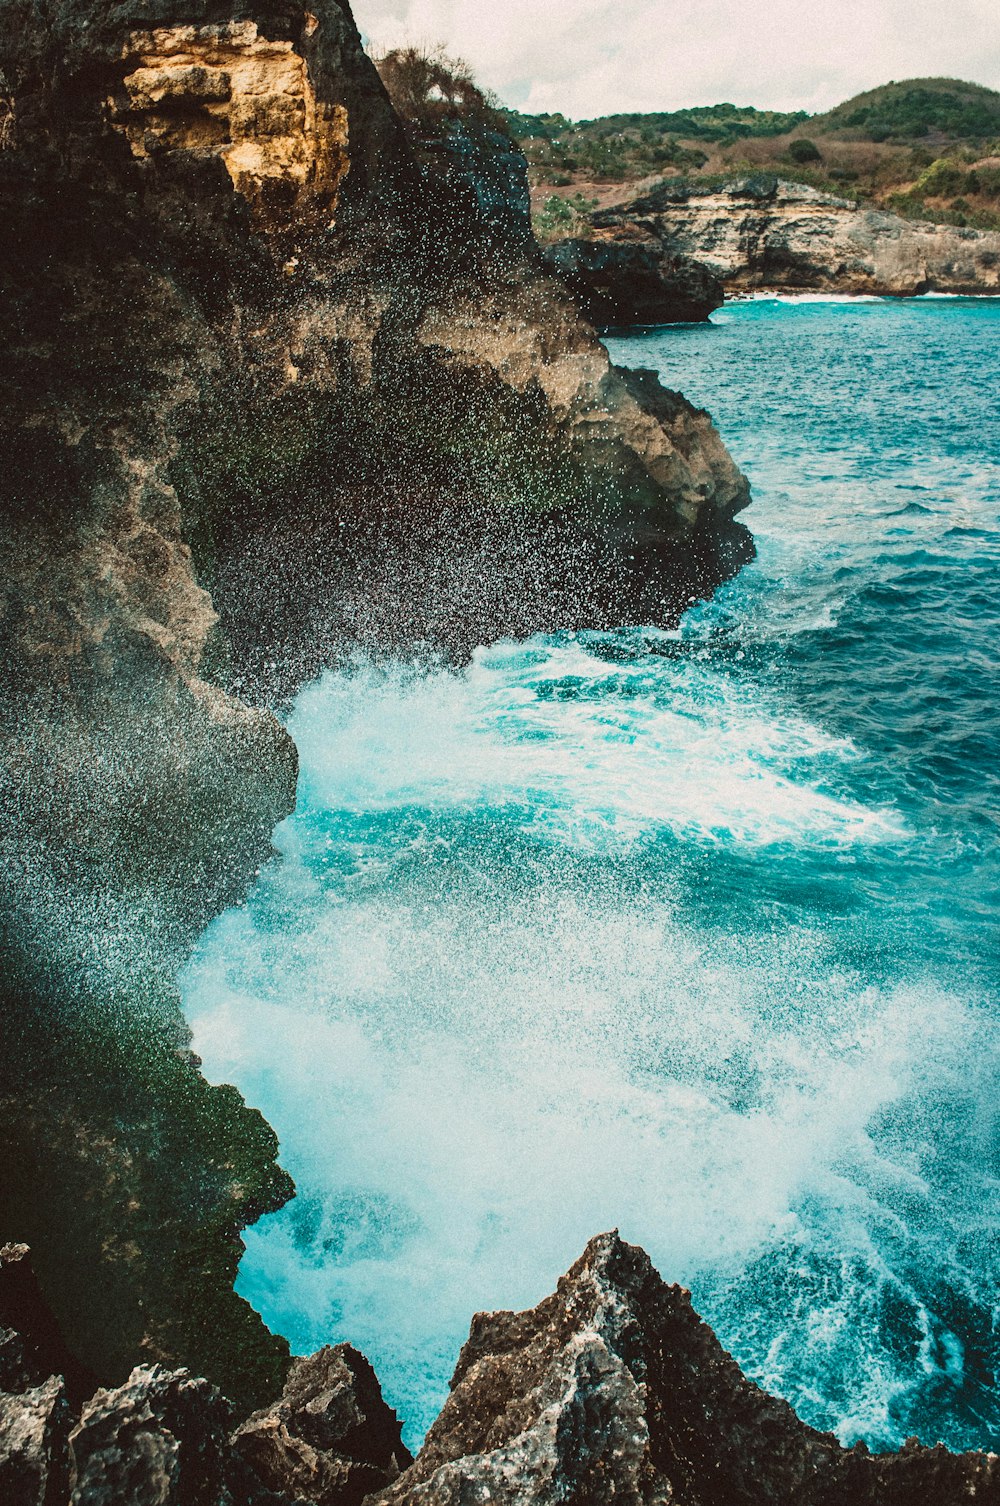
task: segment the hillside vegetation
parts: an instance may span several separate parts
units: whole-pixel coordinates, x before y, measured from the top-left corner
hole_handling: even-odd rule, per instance
[[[947,78],[925,78],[891,83],[853,97],[825,114],[813,118],[811,129],[814,133],[828,134],[842,131],[859,132],[866,139],[874,141],[917,142],[929,136],[937,136],[950,140],[980,140],[1000,136],[1000,93],[983,86]]]
[[[893,82],[859,95],[821,115],[764,111],[728,103],[673,112],[614,115],[575,123],[558,114],[531,116],[505,111],[508,128],[521,144],[530,163],[537,225],[542,239],[577,232],[588,210],[623,199],[644,179],[675,175],[707,183],[733,174],[766,171],[911,217],[1000,230],[1000,93],[982,86],[944,77]]]

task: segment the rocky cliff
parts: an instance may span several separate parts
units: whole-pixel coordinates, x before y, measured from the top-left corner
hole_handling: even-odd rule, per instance
[[[910,1442],[897,1454],[873,1456],[861,1445],[848,1450],[802,1423],[789,1406],[750,1383],[692,1308],[687,1291],[664,1283],[643,1252],[610,1234],[595,1238],[552,1295],[529,1312],[477,1314],[453,1377],[451,1394],[414,1462],[400,1442],[399,1422],[383,1400],[371,1367],[346,1344],[295,1362],[281,1397],[235,1429],[232,1409],[214,1388],[182,1371],[138,1367],[121,1387],[74,1399],[59,1374],[46,1375],[29,1340],[15,1327],[0,1334],[7,1367],[0,1376],[0,1479],[6,1506],[361,1506],[456,1506],[489,1501],[501,1506],[606,1506],[609,1501],[651,1506],[955,1506],[966,1499],[990,1506],[1000,1501],[1000,1459],[994,1454],[956,1454]],[[25,1254],[0,1251],[0,1296],[5,1264],[24,1265]]]
[[[931,291],[976,294],[1000,292],[1000,233],[909,220],[763,174],[708,188],[669,178],[646,187],[629,201],[590,215],[590,228],[597,247],[629,247],[629,253],[699,263],[733,292],[761,289],[911,296]]]
[[[656,236],[630,238],[624,235],[614,238],[565,238],[546,248],[545,257],[549,269],[564,282],[585,315],[600,327],[704,321],[725,299],[720,278],[699,261],[669,252]]]
[[[618,371],[559,283],[547,277],[511,198],[520,171],[513,148],[467,134],[435,170],[415,158],[341,0],[305,7],[283,0],[4,1],[0,8],[0,397],[4,751],[0,763],[0,1119],[4,1211],[10,1232],[32,1243],[39,1277],[78,1363],[117,1386],[137,1362],[183,1364],[221,1386],[243,1414],[279,1392],[288,1350],[231,1291],[243,1226],[291,1194],[270,1128],[229,1089],[208,1087],[190,1053],[173,979],[200,928],[243,893],[270,852],[270,832],[295,801],[296,751],[268,706],[352,640],[383,648],[428,639],[457,652],[495,632],[638,616],[670,622],[694,592],[709,589],[747,557],[748,536],[733,519],[748,491],[707,417],[645,375]]]

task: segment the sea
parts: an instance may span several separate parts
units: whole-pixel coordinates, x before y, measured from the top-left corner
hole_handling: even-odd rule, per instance
[[[1000,300],[759,298],[728,304],[706,324],[631,330],[609,341],[617,363],[650,368],[709,412],[752,484],[756,560],[671,632],[641,623],[483,644],[466,667],[351,657],[302,690],[287,719],[303,762],[297,810],[274,834],[279,853],[246,901],[210,926],[183,977],[184,1004],[209,1078],[234,1083],[275,1127],[298,1197],[247,1231],[238,1289],[300,1353],[346,1339],[368,1354],[415,1447],[439,1408],[474,1311],[536,1304],[600,1230],[644,1246],[666,1280],[679,1283],[750,1377],[789,1400],[810,1424],[884,1451],[913,1435],[957,1449],[1000,1446],[1000,944]]]

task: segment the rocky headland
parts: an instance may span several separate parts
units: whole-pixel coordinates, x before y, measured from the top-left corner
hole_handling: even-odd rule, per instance
[[[203,1079],[179,1005],[175,975],[207,921],[244,894],[271,853],[270,832],[295,803],[296,752],[274,709],[348,642],[385,652],[423,642],[454,655],[497,633],[637,619],[667,623],[739,567],[752,548],[736,518],[748,488],[707,417],[648,374],[618,370],[531,237],[523,160],[510,143],[456,119],[432,161],[416,154],[340,0],[305,8],[279,0],[125,0],[0,7],[0,269],[3,588],[0,1063],[3,1235],[31,1244],[33,1275],[19,1243],[2,1255],[3,1500],[56,1503],[353,1501],[377,1487],[432,1501],[455,1458],[443,1423],[414,1475],[367,1364],[346,1345],[299,1363],[233,1290],[243,1227],[293,1195],[271,1129],[234,1091]],[[503,1446],[533,1427],[536,1388],[496,1426]],[[600,1445],[585,1412],[574,1446],[584,1470]],[[533,1499],[529,1464],[520,1486],[508,1462],[509,1499]],[[575,1353],[583,1337],[562,1323],[557,1350]],[[560,1497],[597,1500],[586,1483]]]
[[[728,295],[760,290],[861,295],[912,296],[932,292],[975,295],[1000,293],[1000,232],[911,220],[767,174],[756,174],[711,187],[672,177],[642,186],[632,197],[588,215],[585,235],[561,241],[548,248],[549,261],[600,321],[617,306],[656,322],[708,317],[712,304],[693,302],[684,290],[715,279]],[[660,269],[658,295],[655,269]]]

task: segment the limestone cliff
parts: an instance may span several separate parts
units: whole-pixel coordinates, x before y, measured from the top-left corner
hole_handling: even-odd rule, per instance
[[[230,1089],[209,1088],[190,1053],[173,979],[195,936],[218,909],[239,899],[270,851],[270,832],[295,801],[296,751],[267,705],[353,639],[382,646],[428,638],[460,651],[490,632],[636,616],[667,621],[746,558],[747,533],[732,521],[747,488],[706,416],[647,376],[619,372],[502,200],[520,172],[512,150],[494,172],[496,142],[463,138],[436,171],[416,160],[341,0],[304,7],[291,0],[56,0],[4,0],[0,8],[0,443],[0,534],[4,551],[2,705],[0,1093],[5,1214],[11,1234],[32,1241],[38,1273],[74,1353],[106,1383],[121,1384],[137,1360],[190,1364],[246,1411],[279,1390],[288,1351],[231,1292],[243,1225],[289,1196],[273,1133]]]
[[[670,178],[646,187],[630,201],[591,215],[589,225],[597,242],[646,247],[661,256],[693,259],[719,278],[728,290],[811,290],[853,294],[916,295],[930,291],[977,294],[1000,292],[1000,234],[909,220],[763,174],[710,188]]]

